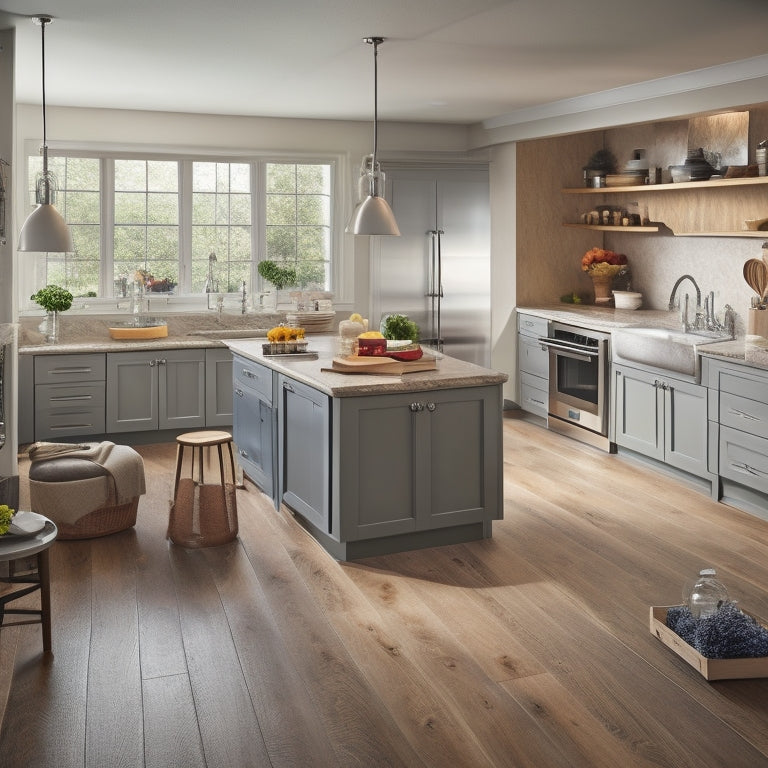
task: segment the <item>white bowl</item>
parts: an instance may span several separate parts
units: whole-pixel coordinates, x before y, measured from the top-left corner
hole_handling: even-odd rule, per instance
[[[642,306],[642,293],[627,291],[612,291],[614,298],[615,308],[620,309],[636,310]]]

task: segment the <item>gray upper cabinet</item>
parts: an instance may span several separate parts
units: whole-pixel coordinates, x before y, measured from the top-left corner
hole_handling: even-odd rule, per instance
[[[107,358],[107,376],[109,383],[107,395],[106,424],[108,432],[121,432],[197,428],[205,425],[205,349],[161,350],[154,352],[108,353]]]
[[[632,367],[613,364],[615,441],[618,445],[658,460],[696,476],[711,479],[707,464],[707,418],[708,396],[706,387]]]

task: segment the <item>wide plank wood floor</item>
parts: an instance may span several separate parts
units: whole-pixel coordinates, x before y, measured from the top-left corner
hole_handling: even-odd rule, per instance
[[[4,628],[0,634],[0,768],[56,768],[132,766],[194,768],[381,766],[476,768],[487,766],[571,767],[757,768],[768,765],[768,680],[708,682],[650,635],[649,606],[679,603],[683,580],[712,564],[745,608],[768,618],[768,522],[714,502],[702,493],[619,456],[611,456],[510,416],[504,420],[505,517],[489,540],[344,563],[330,558],[284,509],[278,512],[252,484],[238,492],[240,540],[207,550],[185,550],[165,540],[175,446],[141,446],[150,492],[141,501],[136,529],[96,541],[58,542],[51,548],[54,656],[43,658],[39,626]]]

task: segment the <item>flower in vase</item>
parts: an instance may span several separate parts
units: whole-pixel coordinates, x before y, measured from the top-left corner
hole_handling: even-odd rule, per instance
[[[614,277],[621,272],[626,270],[628,262],[626,256],[607,249],[603,249],[595,247],[585,253],[581,261],[581,268],[591,276],[609,276]]]

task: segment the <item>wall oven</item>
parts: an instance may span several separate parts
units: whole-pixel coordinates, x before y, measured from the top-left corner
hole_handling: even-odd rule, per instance
[[[598,332],[557,322],[551,322],[548,337],[538,339],[542,346],[549,352],[549,380],[548,427],[613,453],[615,448],[608,438],[610,334]]]

